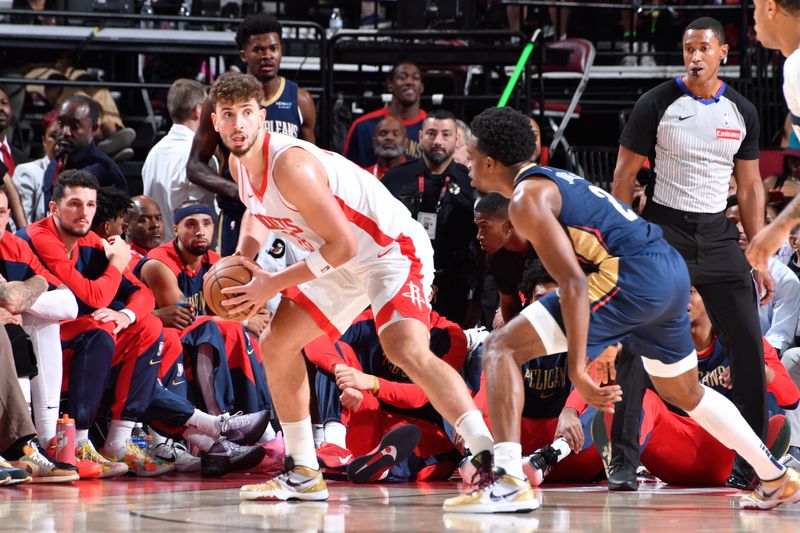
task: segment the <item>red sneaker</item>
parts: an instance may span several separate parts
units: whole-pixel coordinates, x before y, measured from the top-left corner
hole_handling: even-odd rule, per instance
[[[354,457],[350,451],[337,445],[325,442],[323,442],[316,452],[319,465],[324,477],[335,479],[347,479],[347,469]]]

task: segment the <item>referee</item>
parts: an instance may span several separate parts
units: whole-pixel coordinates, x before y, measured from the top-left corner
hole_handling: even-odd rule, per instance
[[[748,238],[752,238],[764,224],[764,194],[758,168],[759,146],[759,121],[754,105],[718,78],[719,65],[727,60],[728,50],[722,25],[713,18],[702,17],[689,24],[683,34],[683,56],[686,74],[661,84],[645,93],[637,102],[622,134],[612,188],[613,195],[626,203],[631,204],[635,178],[648,155],[653,163],[653,177],[647,187],[647,201],[643,217],[661,226],[666,240],[681,253],[686,261],[692,282],[702,297],[715,330],[729,355],[735,402],[750,425],[762,438],[766,436],[766,405],[763,350],[758,313],[758,294],[754,288],[753,275],[767,303],[775,286],[768,272],[752,272],[738,245],[738,229],[724,215],[730,175],[736,179],[741,220]],[[648,379],[637,355],[621,351],[618,362],[617,380],[625,392],[622,402],[616,406],[611,433],[613,448],[609,490],[637,490],[635,470],[639,464],[638,431],[642,397]],[[737,458],[729,484],[739,486],[750,481],[752,472],[747,464]]]

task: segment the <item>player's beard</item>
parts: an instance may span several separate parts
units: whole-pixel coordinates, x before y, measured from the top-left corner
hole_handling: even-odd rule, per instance
[[[74,229],[68,226],[62,224],[61,228],[63,232],[71,236],[78,237],[83,237],[87,235],[90,230],[90,227],[83,230]]]
[[[385,149],[381,147],[375,150],[376,155],[380,158],[391,159],[401,156],[405,151],[403,145],[398,145],[394,148]]]
[[[211,246],[210,243],[204,246],[197,246],[187,245],[186,250],[191,254],[195,256],[201,256],[207,253]]]
[[[248,135],[248,138],[252,139],[248,145],[238,148],[228,146],[231,153],[237,157],[241,157],[247,154],[256,142],[258,139],[258,129],[254,135]]]

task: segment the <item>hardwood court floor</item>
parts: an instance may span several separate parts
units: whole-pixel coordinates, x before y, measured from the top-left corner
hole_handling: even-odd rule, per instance
[[[735,508],[737,492],[716,488],[679,488],[644,484],[638,493],[610,493],[601,485],[547,487],[539,492],[543,507],[533,513],[510,515],[468,515],[444,514],[441,509],[442,500],[459,492],[457,483],[447,483],[356,486],[345,483],[330,482],[331,498],[327,503],[287,503],[239,502],[238,487],[242,484],[260,480],[261,476],[244,474],[213,480],[201,479],[197,476],[175,475],[149,480],[126,478],[104,481],[84,481],[63,485],[28,485],[0,488],[0,531],[52,533],[148,531],[178,533],[193,532],[270,530],[274,531],[391,532],[397,531],[421,533],[440,531],[489,532],[546,532],[553,531],[592,532],[654,532],[687,533],[697,531],[720,533],[734,532],[795,533],[800,531],[800,505],[784,506],[769,512],[741,511]]]

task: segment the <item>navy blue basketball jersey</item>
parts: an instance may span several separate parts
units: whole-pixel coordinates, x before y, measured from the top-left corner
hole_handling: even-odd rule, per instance
[[[624,274],[620,269],[620,261],[628,257],[638,256],[645,253],[663,253],[670,248],[662,238],[661,228],[639,217],[632,209],[601,188],[566,170],[532,164],[520,170],[515,180],[515,187],[525,180],[535,176],[541,176],[551,180],[557,185],[562,198],[562,207],[557,218],[572,242],[576,257],[590,280],[589,295],[592,302],[602,301],[616,292]]]
[[[521,369],[525,388],[525,398],[522,417],[532,419],[557,418],[561,412],[571,391],[571,384],[567,371],[567,353],[561,353],[535,358],[523,364]]]
[[[192,271],[188,266],[184,264],[176,248],[176,244],[174,240],[150,250],[147,256],[138,263],[134,272],[139,277],[143,266],[148,260],[156,260],[162,262],[175,274],[180,289],[187,301],[192,303],[198,315],[209,314],[205,302],[203,288],[203,277],[220,258],[216,252],[209,250],[204,257],[197,271]]]
[[[264,128],[267,132],[284,134],[296,138],[300,137],[300,130],[303,120],[298,103],[298,84],[281,77],[279,90],[271,99],[262,101],[260,106],[266,110],[266,117],[264,123]]]

